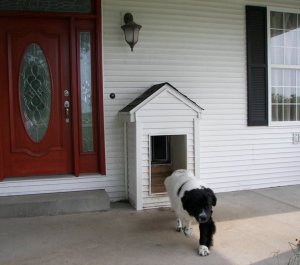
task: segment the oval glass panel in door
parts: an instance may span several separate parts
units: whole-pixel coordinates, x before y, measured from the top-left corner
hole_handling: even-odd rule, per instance
[[[44,53],[38,44],[32,43],[27,48],[24,53],[20,70],[20,98],[21,114],[23,118],[24,126],[30,138],[35,142],[40,142],[46,134],[49,124],[51,112],[51,83],[49,69]]]

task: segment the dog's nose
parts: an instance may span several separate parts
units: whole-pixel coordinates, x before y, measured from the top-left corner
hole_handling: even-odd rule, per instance
[[[199,222],[203,222],[207,220],[207,215],[203,210],[198,216],[198,218]]]

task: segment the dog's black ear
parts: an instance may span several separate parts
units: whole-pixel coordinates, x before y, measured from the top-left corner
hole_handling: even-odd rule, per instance
[[[212,206],[216,206],[217,200],[217,199],[213,191],[209,188],[205,188],[205,190],[208,194],[210,197],[212,201]]]

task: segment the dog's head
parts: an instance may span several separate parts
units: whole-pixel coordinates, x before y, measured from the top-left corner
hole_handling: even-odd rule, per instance
[[[185,191],[185,192],[182,198],[182,203],[183,209],[187,211],[189,215],[194,217],[199,223],[203,223],[207,222],[210,218],[212,213],[212,207],[216,205],[217,199],[214,193],[211,189],[207,188],[203,188],[205,189],[194,189],[189,191]]]

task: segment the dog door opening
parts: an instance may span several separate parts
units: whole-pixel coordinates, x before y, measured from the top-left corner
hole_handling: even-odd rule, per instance
[[[187,168],[187,150],[186,135],[160,135],[156,136],[150,136],[151,145],[151,177],[150,181],[151,185],[150,193],[162,193],[166,192],[164,185],[165,178],[172,174],[173,171],[177,169],[183,169]]]

